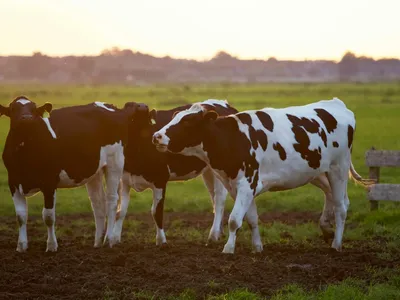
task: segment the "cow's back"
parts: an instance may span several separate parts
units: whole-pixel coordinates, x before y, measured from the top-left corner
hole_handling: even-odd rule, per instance
[[[260,163],[260,180],[271,183],[277,189],[293,188],[307,183],[312,178],[321,173],[329,171],[331,165],[349,156],[352,145],[355,123],[354,113],[347,109],[344,103],[338,99],[325,100],[302,106],[294,106],[281,109],[274,109],[268,108],[260,110],[270,116],[273,126],[273,130],[264,130],[268,139],[268,145],[265,151],[259,147],[254,149],[257,159]],[[263,126],[256,121],[254,125],[257,129]],[[255,112],[251,113],[253,121],[257,119]]]

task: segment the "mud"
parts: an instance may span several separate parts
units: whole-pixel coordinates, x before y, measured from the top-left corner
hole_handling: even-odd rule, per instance
[[[343,252],[337,252],[330,249],[321,239],[308,245],[301,245],[291,242],[284,244],[266,244],[262,254],[251,254],[250,241],[237,243],[236,254],[224,256],[221,252],[225,238],[219,243],[207,247],[204,240],[188,241],[184,236],[169,238],[167,230],[168,247],[156,247],[154,240],[155,231],[153,222],[149,214],[129,215],[127,219],[140,221],[139,233],[132,235],[125,226],[121,245],[111,248],[105,247],[98,249],[93,248],[93,219],[91,215],[61,216],[57,218],[57,233],[59,248],[58,253],[45,253],[46,233],[45,226],[39,217],[30,217],[28,225],[29,248],[27,253],[20,254],[15,251],[17,238],[17,229],[15,217],[0,217],[0,299],[102,299],[108,295],[121,299],[132,299],[135,292],[146,292],[160,297],[179,294],[186,289],[192,289],[200,299],[209,294],[220,294],[238,288],[245,288],[267,296],[285,285],[296,283],[308,289],[320,288],[327,284],[338,282],[348,277],[369,279],[370,273],[366,272],[366,267],[385,268],[394,268],[400,264],[400,255],[396,254],[387,259],[382,259],[380,255],[385,244],[384,240],[357,242],[346,241]],[[208,231],[212,221],[212,214],[166,213],[166,229],[173,220],[182,219],[181,227],[191,227]],[[263,222],[279,221],[291,224],[306,222],[318,222],[319,215],[314,213],[274,213],[260,215]]]

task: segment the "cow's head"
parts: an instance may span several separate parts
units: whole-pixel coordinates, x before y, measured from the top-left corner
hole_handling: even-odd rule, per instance
[[[134,121],[144,121],[148,120],[149,116],[149,108],[146,104],[142,103],[132,102],[126,102],[123,109],[126,111],[130,119]]]
[[[19,96],[10,103],[8,107],[3,107],[5,106],[0,105],[0,116],[5,115],[9,117],[13,126],[20,124],[26,124],[39,118],[44,116],[43,115],[46,110],[49,114],[52,109],[52,104],[48,102],[41,106],[37,107],[36,103],[30,100],[24,96]]]
[[[218,114],[212,110],[207,110],[199,104],[194,104],[192,107],[186,110],[176,113],[172,120],[166,125],[158,131],[153,134],[153,143],[160,152],[164,152],[168,151],[174,153],[180,153],[185,154],[185,149],[189,149],[201,145],[204,136],[205,128],[218,118]]]

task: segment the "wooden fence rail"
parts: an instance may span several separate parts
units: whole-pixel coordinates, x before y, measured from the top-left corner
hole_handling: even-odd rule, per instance
[[[369,175],[370,179],[375,179],[377,183],[369,187],[367,194],[367,197],[370,202],[371,210],[376,210],[379,206],[379,201],[400,201],[400,184],[383,184],[379,183],[380,171],[380,167],[400,167],[400,151],[384,150],[376,150],[372,147],[371,150],[367,151],[365,155],[366,164],[369,168]]]

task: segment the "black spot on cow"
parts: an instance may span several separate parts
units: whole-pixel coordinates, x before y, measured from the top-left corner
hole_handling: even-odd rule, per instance
[[[251,116],[247,113],[238,113],[236,115],[242,123],[248,125],[249,129],[249,134],[253,149],[257,149],[259,143],[262,148],[265,151],[267,147],[268,142],[268,138],[264,131],[260,129],[255,129],[252,125],[252,121]]]
[[[348,125],[348,134],[347,132],[348,138],[348,148],[351,148],[353,140],[354,130],[352,126],[350,125]]]
[[[263,126],[268,130],[272,132],[273,132],[274,127],[274,123],[273,123],[272,119],[268,113],[261,111],[257,111],[256,114]]]
[[[285,150],[279,142],[278,142],[274,144],[273,145],[273,149],[278,152],[280,157],[282,161],[286,160],[286,152]]]
[[[250,185],[250,187],[253,191],[253,195],[255,195],[256,190],[259,178],[259,170],[255,170],[254,177],[249,179]]]
[[[308,136],[307,131],[311,133],[319,133],[319,125],[314,119],[310,120],[306,118],[299,118],[293,115],[287,114],[288,119],[292,124],[292,131],[295,136],[296,143],[293,144],[294,149],[300,154],[303,159],[307,160],[310,167],[316,169],[320,167],[321,153],[321,149],[310,150],[310,140]]]
[[[244,171],[244,174],[255,194],[259,176],[258,172],[259,164],[256,158],[255,153],[252,149],[254,145],[253,141],[249,140],[245,134],[239,130],[239,124],[233,117],[224,117],[216,119],[216,121],[207,125],[205,129],[208,134],[204,134],[203,139],[203,148],[208,154],[212,168],[224,171],[230,179],[236,178],[240,170]],[[260,143],[264,149],[263,142]],[[253,139],[259,141],[259,138]]]
[[[268,138],[264,131],[260,130],[261,129],[255,130],[253,126],[249,126],[249,134],[253,149],[257,149],[259,143],[260,145],[264,151],[266,150],[268,143]]]
[[[164,188],[162,192],[162,197],[157,204],[155,213],[154,218],[158,228],[163,229],[163,217],[164,207],[165,193],[166,189]]]
[[[236,114],[236,115],[242,123],[248,125],[249,127],[252,126],[252,120],[250,115],[246,113],[238,113],[240,114]]]
[[[253,138],[251,134],[250,137],[251,138],[253,142],[253,140],[257,140],[260,145],[264,151],[267,149],[268,142],[268,138],[264,131],[259,129],[257,130],[255,130],[253,136],[254,136]]]
[[[312,119],[311,120],[304,117],[300,118],[296,116],[288,114],[287,114],[289,121],[291,121],[292,124],[296,124],[298,126],[304,127],[305,130],[311,133],[318,133],[320,128],[319,124],[316,120]]]
[[[333,143],[332,144],[334,148],[338,148],[339,147],[339,143],[337,141],[333,141]]]
[[[325,146],[326,148],[327,146],[327,137],[324,129],[322,128],[321,127],[320,136]]]
[[[318,116],[323,122],[328,132],[329,133],[333,132],[337,127],[337,120],[328,112],[324,109],[318,108],[313,110],[317,111],[316,112]]]

